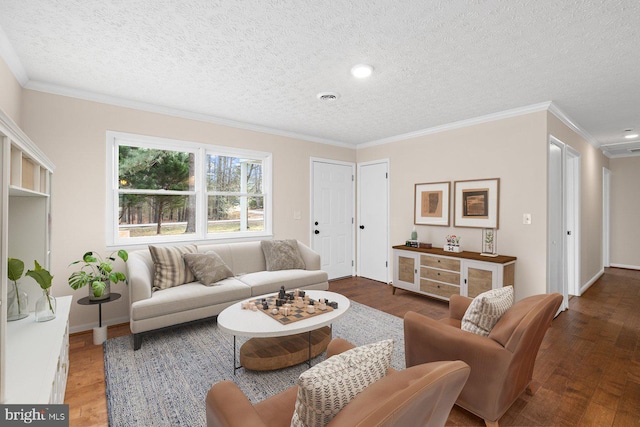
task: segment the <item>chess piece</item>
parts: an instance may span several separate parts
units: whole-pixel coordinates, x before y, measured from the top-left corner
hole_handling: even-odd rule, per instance
[[[311,314],[315,313],[315,306],[313,305],[308,305],[307,307],[307,311],[310,315]]]
[[[279,307],[283,305],[284,300],[282,299],[276,299],[276,306]]]
[[[279,291],[278,298],[280,299],[284,299],[285,297],[285,287],[283,286],[282,285]]]
[[[319,309],[322,310],[326,310],[327,305],[326,304],[324,299],[321,299],[321,301],[318,306]]]
[[[298,308],[303,308],[304,304],[302,297],[298,296],[296,300],[295,305]]]
[[[298,290],[298,296],[305,297],[305,291]]]
[[[272,310],[272,314],[275,315],[276,315],[280,312],[279,311],[277,308],[273,308]]]
[[[268,310],[269,308],[268,304],[265,300],[262,304],[263,311],[264,310]]]
[[[332,307],[334,309],[338,309],[338,303],[334,301],[335,302],[329,302],[328,305]]]
[[[249,308],[249,302],[246,301],[241,303],[241,309],[245,310]]]

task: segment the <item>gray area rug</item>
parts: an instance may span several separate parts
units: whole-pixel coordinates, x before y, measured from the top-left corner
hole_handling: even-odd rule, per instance
[[[233,376],[233,337],[220,331],[215,321],[206,321],[144,336],[141,350],[133,352],[133,339],[131,335],[109,339],[104,344],[104,356],[109,422],[109,426],[202,426],[206,424],[204,399],[209,388],[218,381],[233,380],[254,404],[293,385],[299,376],[308,366],[304,364],[275,371],[260,372],[240,370]],[[358,346],[390,338],[394,339],[394,352],[391,365],[397,369],[404,369],[404,344],[402,319],[352,301],[350,310],[333,325],[333,336],[343,338]],[[312,364],[316,364],[325,359],[324,354],[313,359]],[[244,340],[239,337],[238,348]]]

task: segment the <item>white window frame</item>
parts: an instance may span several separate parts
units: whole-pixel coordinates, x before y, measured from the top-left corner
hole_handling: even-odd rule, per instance
[[[219,243],[226,241],[251,240],[259,240],[272,237],[272,157],[271,153],[171,139],[111,131],[106,131],[107,144],[106,241],[108,247],[137,246],[150,244],[192,242]],[[175,194],[196,194],[196,232],[188,235],[163,235],[123,238],[119,237],[119,198],[120,190],[118,180],[118,146],[123,145],[166,150],[175,150],[195,154],[195,186],[193,191],[177,192]],[[259,195],[264,197],[264,231],[245,231],[221,233],[208,233],[207,222],[207,197],[219,193],[207,191],[205,172],[207,154],[258,159],[262,161],[263,193]],[[152,194],[155,190],[143,190],[145,194]],[[156,190],[169,196],[172,192]],[[223,193],[230,195],[240,195],[235,193]],[[256,196],[250,193],[247,197]]]

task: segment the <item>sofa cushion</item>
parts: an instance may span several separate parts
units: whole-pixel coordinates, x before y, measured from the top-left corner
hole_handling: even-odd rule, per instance
[[[354,348],[345,352],[329,358],[306,371],[301,374],[298,380],[298,391],[294,414],[291,423],[291,427],[309,427],[324,426],[345,406],[357,395],[370,385],[384,377],[389,369],[393,347],[393,340],[385,340],[376,343]]]
[[[461,324],[461,329],[470,332],[480,335],[488,336],[495,325],[502,316],[513,304],[514,295],[512,285],[500,288],[494,289],[485,292],[475,297],[467,309],[463,317]]]
[[[306,267],[299,250],[298,245],[296,240],[270,240],[266,241],[261,241],[261,245],[265,258],[267,271],[275,271],[293,269],[305,269]]]
[[[190,310],[208,306],[243,300],[251,297],[251,289],[245,284],[234,278],[222,279],[216,286],[206,286],[197,282],[189,283],[161,290],[155,291],[152,298],[147,299],[136,302],[132,305],[131,315],[133,320],[142,320]]]
[[[261,295],[280,291],[280,287],[284,286],[286,291],[298,288],[304,288],[308,286],[326,283],[328,278],[327,273],[321,270],[315,270],[311,271],[303,270],[284,270],[271,272],[267,271],[247,274],[237,278],[252,288],[252,295]]]
[[[191,282],[196,279],[190,269],[187,267],[183,258],[183,254],[188,253],[196,253],[197,249],[196,245],[177,246],[173,247],[169,246],[165,247],[153,246],[149,245],[149,249],[154,264],[155,274],[153,282],[153,290],[161,290]]]
[[[214,251],[210,251],[203,254],[199,253],[186,253],[182,255],[188,267],[194,275],[197,280],[201,283],[208,286],[216,283],[223,279],[233,276],[233,273],[219,256]]]

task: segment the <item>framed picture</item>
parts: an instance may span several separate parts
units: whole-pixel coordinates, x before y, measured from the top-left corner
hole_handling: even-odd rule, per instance
[[[459,181],[454,181],[454,207],[455,211],[454,220],[454,226],[459,227],[468,227],[489,228],[498,229],[499,205],[499,178],[492,179]]]
[[[414,224],[419,225],[426,225],[449,226],[450,188],[450,182],[439,182],[435,183],[427,183],[415,184],[414,209]]]

